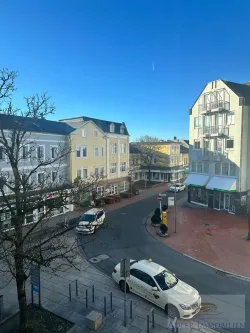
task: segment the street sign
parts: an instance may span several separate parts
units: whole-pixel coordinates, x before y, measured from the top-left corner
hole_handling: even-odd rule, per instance
[[[130,259],[126,258],[128,259],[121,259],[120,266],[120,276],[123,277],[129,277],[130,275]]]
[[[160,193],[159,196],[166,197],[167,195],[168,194],[162,193]]]
[[[174,197],[168,197],[168,206],[174,206]]]
[[[33,291],[38,293],[40,289],[38,286],[34,285],[31,287],[33,287]]]
[[[158,195],[157,198],[160,202],[162,200],[162,196],[160,195]]]
[[[40,287],[40,269],[37,265],[31,264],[30,273],[30,283],[35,286]]]

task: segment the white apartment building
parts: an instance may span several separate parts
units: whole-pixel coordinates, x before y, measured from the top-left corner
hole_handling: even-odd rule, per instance
[[[188,186],[188,202],[206,206],[219,210],[224,210],[230,213],[241,214],[245,208],[247,191],[250,189],[250,117],[250,83],[240,84],[223,80],[217,80],[207,84],[196,100],[190,111],[189,157],[190,161],[190,172],[185,182]]]

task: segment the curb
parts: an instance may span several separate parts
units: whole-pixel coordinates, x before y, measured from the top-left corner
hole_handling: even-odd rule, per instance
[[[211,268],[224,274],[225,274],[226,277],[231,278],[242,280],[246,282],[250,282],[250,278],[248,277],[233,273],[223,270],[217,267],[211,265],[207,263],[195,258],[181,252],[177,251],[177,250],[167,246],[168,245],[162,244],[170,249],[180,254],[189,259],[197,262]],[[149,231],[147,227],[147,222],[152,213],[145,218],[145,219],[143,223],[146,230],[148,234],[149,234],[155,239],[159,242],[160,242],[160,240],[152,234]]]

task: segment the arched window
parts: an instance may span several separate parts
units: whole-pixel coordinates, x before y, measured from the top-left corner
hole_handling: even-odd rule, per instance
[[[110,125],[110,132],[114,133],[115,129],[115,126],[112,122]]]
[[[123,134],[124,134],[125,127],[123,126],[125,125],[121,125],[120,129],[120,133]]]

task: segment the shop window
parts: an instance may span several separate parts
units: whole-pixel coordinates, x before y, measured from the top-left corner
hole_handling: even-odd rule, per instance
[[[230,163],[230,176],[236,176],[236,164],[232,163]]]
[[[229,168],[229,167],[228,163],[222,163],[222,175],[228,176]]]
[[[207,162],[204,162],[204,173],[209,173],[209,162],[205,161]]]
[[[221,175],[221,163],[215,163],[215,169],[214,173],[217,175]]]

